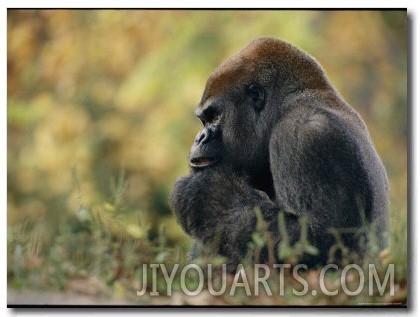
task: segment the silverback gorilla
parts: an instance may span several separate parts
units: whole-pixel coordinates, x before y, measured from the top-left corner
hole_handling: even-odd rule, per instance
[[[339,242],[330,229],[335,227],[340,233],[340,243],[353,252],[364,254],[369,244],[367,240],[374,232],[377,248],[386,246],[388,194],[386,173],[364,123],[356,111],[344,101],[328,80],[322,68],[315,59],[284,41],[272,38],[259,38],[225,61],[214,71],[208,80],[196,113],[204,126],[194,140],[190,153],[191,175],[179,178],[174,186],[171,201],[173,211],[184,231],[194,238],[193,257],[203,254],[225,256],[231,268],[243,260],[257,226],[256,208],[260,210],[276,248],[285,234],[278,229],[284,227],[291,243],[298,240],[302,227],[300,218],[306,219],[308,240],[319,251],[315,254],[305,254],[299,263],[315,266],[326,263],[331,256],[330,248]],[[260,257],[252,259],[256,263],[267,261],[267,252],[261,252]],[[279,226],[279,213],[283,216],[283,226]]]

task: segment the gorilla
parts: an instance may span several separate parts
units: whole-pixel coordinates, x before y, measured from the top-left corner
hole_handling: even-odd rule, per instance
[[[169,202],[182,229],[195,240],[191,257],[205,255],[225,257],[231,269],[243,261],[258,226],[258,209],[275,247],[276,261],[283,261],[278,256],[285,234],[292,247],[301,237],[303,218],[307,229],[307,239],[318,252],[309,252],[302,255],[300,262],[312,267],[331,262],[331,248],[339,244],[347,250],[363,256],[374,242],[378,251],[386,246],[388,195],[388,184],[384,167],[374,147],[366,126],[357,112],[345,102],[328,80],[323,69],[315,59],[287,42],[273,38],[258,38],[217,67],[208,79],[200,102],[195,113],[204,126],[194,140],[189,156],[190,174],[177,180]],[[256,263],[267,262],[267,249],[257,258],[251,259]],[[334,260],[339,262],[344,253],[342,248]]]

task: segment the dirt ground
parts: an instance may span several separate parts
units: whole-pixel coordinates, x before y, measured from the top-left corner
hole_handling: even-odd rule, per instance
[[[12,289],[8,289],[7,294],[7,305],[38,305],[42,306],[47,305],[98,305],[102,306],[107,305],[132,305],[136,303],[130,303],[123,299],[112,299],[95,296],[94,295],[80,294],[72,292],[54,293],[56,292],[42,292],[23,290],[25,291],[20,291]]]
[[[9,288],[7,294],[7,302],[8,306],[65,306],[136,306],[140,307],[145,306],[197,306],[216,305],[223,306],[227,304],[222,300],[213,297],[207,292],[203,292],[198,295],[193,297],[187,296],[180,292],[174,293],[169,297],[155,297],[145,296],[141,298],[139,297],[137,301],[131,301],[121,298],[110,298],[106,296],[87,294],[72,291],[60,292],[50,292],[27,290],[21,291]]]

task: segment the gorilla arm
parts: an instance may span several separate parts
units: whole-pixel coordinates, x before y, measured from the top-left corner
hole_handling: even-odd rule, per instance
[[[268,228],[275,238],[274,244],[278,244],[278,214],[281,208],[273,203],[265,193],[254,189],[243,179],[218,167],[211,167],[181,178],[175,183],[171,201],[177,219],[186,233],[193,237],[206,250],[212,252],[213,256],[217,254],[228,258],[228,264],[236,266],[245,256],[248,248],[248,244],[252,239],[252,234],[256,231],[257,217],[254,208],[260,208],[264,219],[268,223]],[[298,237],[298,218],[293,214],[286,214],[286,226],[291,239]],[[255,262],[263,261],[266,259],[260,259]]]
[[[312,94],[308,93],[290,107],[288,111],[274,129],[270,143],[271,169],[278,172],[273,174],[277,201],[283,202],[285,211],[289,209],[307,216],[313,237],[313,243],[321,252],[319,261],[324,262],[331,246],[337,242],[329,231],[330,227],[344,231],[358,231],[341,237],[348,249],[362,251],[359,244],[365,225],[375,222],[384,228],[376,228],[378,233],[384,231],[385,227],[383,219],[378,219],[375,207],[385,205],[386,199],[386,178],[384,169],[376,153],[363,123],[355,112],[337,102],[335,107],[326,107],[325,102],[330,99],[319,91]],[[372,180],[381,179],[380,183]]]

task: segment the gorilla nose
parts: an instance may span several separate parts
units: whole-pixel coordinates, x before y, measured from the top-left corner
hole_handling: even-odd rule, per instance
[[[211,131],[208,129],[206,128],[199,132],[195,139],[195,143],[198,144],[206,144],[211,138]]]

